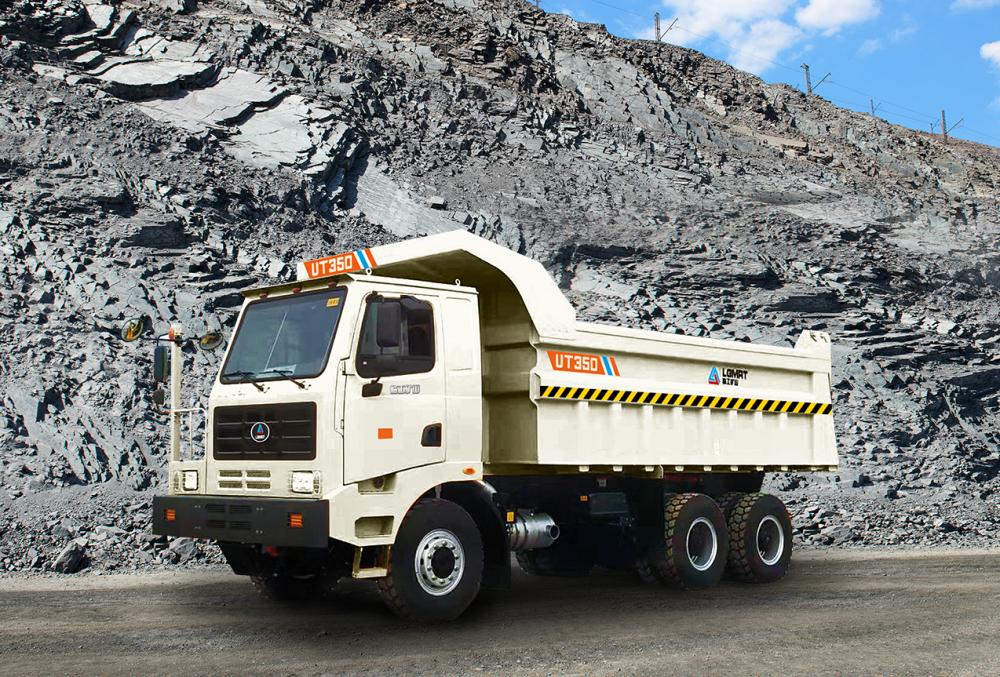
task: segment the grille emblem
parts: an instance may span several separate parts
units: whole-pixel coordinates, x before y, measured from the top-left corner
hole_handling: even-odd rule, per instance
[[[270,436],[270,428],[264,421],[259,421],[251,425],[250,438],[257,443],[262,443],[267,441]]]

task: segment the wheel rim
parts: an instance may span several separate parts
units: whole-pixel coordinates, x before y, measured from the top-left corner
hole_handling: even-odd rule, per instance
[[[455,589],[461,580],[465,564],[464,550],[457,536],[448,530],[436,529],[425,535],[418,545],[415,555],[415,570],[417,580],[423,590],[433,596],[446,595]]]
[[[785,540],[784,531],[774,515],[766,515],[758,524],[756,536],[757,551],[762,562],[768,566],[772,566],[779,562],[784,552]]]
[[[718,552],[718,538],[714,525],[704,517],[697,517],[687,531],[686,544],[687,556],[692,567],[698,571],[704,571],[710,568],[716,560]]]

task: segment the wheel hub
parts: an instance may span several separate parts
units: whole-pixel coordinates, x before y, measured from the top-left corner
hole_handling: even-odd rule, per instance
[[[464,571],[464,551],[458,537],[448,530],[436,529],[425,535],[418,545],[415,555],[415,569],[417,580],[423,590],[429,594],[436,596],[446,595],[454,590],[460,582]]]
[[[699,571],[706,571],[715,563],[718,552],[718,537],[715,529],[709,520],[703,517],[699,517],[692,522],[688,530],[686,541],[688,559],[692,567]]]
[[[766,515],[757,526],[756,540],[759,557],[766,566],[773,566],[779,562],[784,552],[785,542],[784,532],[776,518],[772,515]]]

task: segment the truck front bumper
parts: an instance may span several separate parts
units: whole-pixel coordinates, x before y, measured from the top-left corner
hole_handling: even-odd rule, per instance
[[[233,542],[281,546],[327,548],[329,534],[329,503],[324,500],[284,499],[272,498],[249,498],[203,495],[199,496],[156,496],[153,500],[153,533],[160,535],[177,536]]]

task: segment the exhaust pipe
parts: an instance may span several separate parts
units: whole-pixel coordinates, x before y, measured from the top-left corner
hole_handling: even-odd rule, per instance
[[[551,546],[559,536],[560,530],[558,526],[548,514],[542,513],[532,513],[528,511],[517,511],[514,522],[508,524],[508,538],[510,550],[517,551],[546,548]]]

